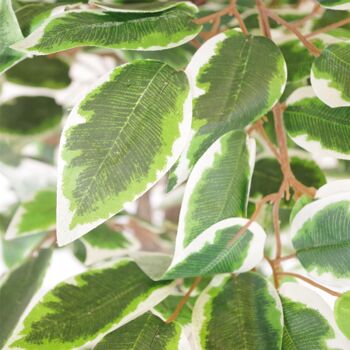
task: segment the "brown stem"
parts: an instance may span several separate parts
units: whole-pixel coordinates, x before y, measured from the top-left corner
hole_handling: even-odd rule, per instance
[[[255,220],[259,214],[264,204],[268,202],[273,202],[275,199],[277,194],[275,192],[264,197],[257,202],[255,210],[250,219],[245,225],[241,227],[232,239],[228,242],[227,246],[232,246],[239,238],[243,236],[243,234],[247,231],[250,226]]]
[[[296,257],[296,253],[295,252],[290,254],[289,255],[283,256],[278,259],[280,262],[292,259]]]
[[[266,256],[265,257],[265,258],[268,262],[271,268],[273,274],[274,284],[274,285],[276,289],[279,288],[279,281],[278,277],[277,272],[279,268],[279,266],[280,265],[276,266],[276,262],[273,260],[272,260]]]
[[[273,153],[277,160],[280,160],[280,157],[279,152],[271,141],[266,133],[266,132],[261,121],[260,120],[256,126],[256,130],[263,139],[270,150]]]
[[[212,14],[199,18],[195,19],[193,22],[197,24],[204,24],[210,22],[214,20],[218,17],[221,17],[232,12],[233,8],[232,5],[230,5],[221,10]]]
[[[281,256],[282,246],[281,241],[280,230],[279,209],[280,203],[288,186],[288,181],[284,180],[280,188],[276,199],[273,206],[273,223],[275,235],[276,251],[276,255],[275,260],[279,260]]]
[[[316,3],[311,13],[310,13],[304,17],[298,20],[296,20],[290,23],[294,26],[301,26],[307,22],[311,19],[313,18],[319,13],[323,11],[323,8],[317,3]]]
[[[189,289],[180,301],[177,306],[175,310],[165,322],[167,323],[171,323],[172,321],[176,320],[184,306],[190,297],[191,294],[196,287],[200,282],[202,279],[202,277],[196,277],[195,281],[193,283]]]
[[[332,30],[350,23],[350,17],[347,18],[342,20],[331,24],[326,26],[322,28],[320,28],[304,36],[307,38],[309,38],[319,34],[322,33]]]
[[[294,277],[300,279],[309,284],[324,291],[325,292],[336,297],[339,297],[343,294],[338,292],[337,292],[321,285],[314,281],[302,275],[296,273],[288,272],[277,272],[278,275],[285,276],[289,276]]]
[[[268,18],[266,13],[266,9],[264,4],[262,0],[256,0],[256,3],[259,14],[259,20],[261,31],[264,33],[262,34],[268,38],[271,38],[271,31]]]
[[[36,255],[38,252],[40,250],[46,246],[48,247],[53,245],[56,241],[56,230],[53,230],[38,243],[32,250],[29,255],[30,256],[32,257]]]
[[[320,55],[321,51],[304,36],[295,26],[286,21],[270,10],[269,9],[265,9],[267,16],[274,20],[277,23],[284,26],[295,34],[312,55],[316,57]]]
[[[230,5],[231,3],[232,9],[232,13],[235,17],[237,20],[242,31],[245,36],[248,36],[249,34],[246,26],[243,19],[242,18],[238,10],[237,9],[236,4],[236,0],[231,0]]]

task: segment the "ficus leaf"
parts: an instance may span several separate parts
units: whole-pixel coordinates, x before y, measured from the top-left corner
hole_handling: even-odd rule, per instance
[[[335,194],[322,199],[317,200],[304,206],[296,215],[293,220],[291,226],[291,235],[294,248],[295,248],[297,257],[304,268],[313,276],[325,282],[338,285],[344,283],[349,282],[350,278],[350,217],[349,213],[350,207],[350,192],[339,194]]]
[[[334,312],[336,322],[340,329],[347,338],[350,339],[350,326],[349,322],[350,316],[350,292],[348,291],[344,293],[336,300]]]
[[[2,349],[7,340],[11,335],[34,294],[40,286],[49,263],[52,251],[49,249],[43,249],[35,256],[31,256],[20,265],[8,273],[1,285],[0,290],[0,320],[1,324],[0,331],[0,345]]]
[[[115,11],[107,12],[100,10],[76,10],[68,11],[56,16],[49,18],[31,34],[23,40],[12,47],[18,50],[38,55],[47,54],[82,46],[94,46],[108,48],[134,50],[160,50],[178,46],[194,38],[202,28],[193,22],[194,16],[197,11],[197,7],[191,3],[181,2],[172,7],[156,13],[150,13]]]
[[[341,349],[347,349],[349,344],[339,331],[335,323],[332,311],[327,303],[315,292],[304,286],[294,283],[284,282],[279,290],[283,308],[284,325],[282,350],[292,350],[296,349],[305,350],[318,350]]]
[[[310,77],[312,86],[318,98],[319,98],[326,104],[331,107],[339,107],[350,106],[350,68],[349,64],[350,58],[350,43],[344,42],[332,44],[324,49],[319,57],[315,58],[311,71]],[[350,2],[346,2],[348,3],[350,10]]]
[[[2,73],[21,60],[25,58],[24,54],[14,50],[10,48],[10,44],[11,45],[18,41],[22,39],[23,37],[14,12],[12,6],[11,0],[1,0],[0,3],[0,73]]]
[[[200,49],[196,52],[186,70],[194,96],[193,109],[192,140],[173,172],[169,181],[169,188],[173,188],[185,180],[194,165],[215,140],[230,130],[242,128],[253,122],[268,112],[281,96],[285,87],[287,75],[285,62],[282,54],[278,47],[270,40],[262,37],[246,36],[235,30],[229,30],[215,36],[203,44]],[[261,57],[264,57],[264,64],[261,63]]]
[[[350,107],[345,107],[331,108],[317,98],[310,87],[297,89],[287,100],[287,107],[284,113],[285,126],[288,133],[296,144],[305,149],[313,154],[322,156],[327,155],[342,159],[350,159],[350,126],[348,121],[350,114]]]
[[[19,349],[38,350],[45,349],[66,350],[78,347],[88,343],[95,339],[99,340],[107,333],[122,326],[146,312],[170,294],[173,284],[168,282],[153,282],[140,270],[134,262],[125,259],[111,265],[88,271],[66,282],[62,282],[44,296],[42,300],[35,306],[24,321],[24,327],[19,334],[19,338],[11,346]]]
[[[118,67],[99,82],[98,86],[79,102],[70,114],[62,136],[60,158],[58,162],[59,169],[58,192],[58,218],[57,231],[59,244],[64,245],[83,235],[122,209],[125,204],[136,199],[162,177],[178,158],[189,136],[191,119],[191,103],[187,78],[183,72],[177,72],[165,63],[145,60]]]
[[[192,321],[194,329],[194,336],[198,349],[218,350],[227,349],[237,350],[242,349],[265,349],[276,350],[281,348],[283,327],[282,307],[277,292],[264,277],[254,272],[250,272],[235,276],[227,275],[217,276],[198,298],[194,308]]]

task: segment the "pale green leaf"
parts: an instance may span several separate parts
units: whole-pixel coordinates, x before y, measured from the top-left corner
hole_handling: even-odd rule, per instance
[[[55,288],[46,294],[43,298],[33,309],[24,321],[24,327],[19,336],[12,346],[17,349],[40,350],[66,350],[76,348],[88,343],[102,339],[104,335],[126,324],[149,310],[170,294],[173,284],[165,282],[153,282],[139,269],[135,263],[129,260],[122,260],[112,265],[89,271],[77,276],[72,280],[58,284]]]
[[[84,252],[82,261],[87,265],[89,265],[99,261],[114,257],[122,256],[139,249],[140,245],[139,241],[132,236],[132,235],[125,232],[119,232],[112,229],[105,224],[102,224],[85,235],[79,240],[83,245]]]
[[[264,277],[256,273],[250,272],[236,276],[227,275],[217,276],[198,298],[194,308],[192,321],[194,329],[194,335],[198,349],[219,350],[228,349],[233,350],[252,349],[260,349],[277,350],[281,349],[283,326],[282,307],[276,290]]]
[[[350,279],[350,192],[332,195],[315,201],[306,205],[297,213],[292,222],[291,231],[293,245],[296,251],[297,257],[304,268],[314,277],[327,283],[336,284],[349,283]]]
[[[59,169],[58,192],[58,243],[63,246],[91,230],[122,209],[125,203],[135,200],[146,191],[166,173],[179,156],[189,136],[191,119],[191,103],[187,78],[183,72],[177,72],[166,64],[156,61],[137,61],[117,68],[101,80],[97,87],[79,102],[69,116],[62,135],[60,158],[58,162]]]
[[[65,88],[70,84],[71,80],[69,76],[69,65],[60,59],[58,58],[50,58],[44,56],[40,57],[35,57],[31,59],[27,59],[21,62],[6,72],[6,79],[12,83],[28,86],[49,88],[54,89],[60,89]]]
[[[318,1],[323,7],[335,10],[344,10],[349,11],[350,9],[350,1],[348,0],[318,0]]]
[[[344,42],[328,45],[322,52],[320,56],[315,58],[311,71],[311,84],[318,98],[319,98],[326,104],[331,107],[339,107],[350,106],[350,43]],[[350,11],[350,2],[347,2],[349,9]]]
[[[12,47],[18,50],[39,55],[52,53],[77,47],[86,46],[133,50],[159,50],[178,46],[193,39],[202,28],[193,22],[197,10],[196,6],[190,3],[183,2],[157,13],[117,12],[105,12],[101,10],[72,10],[50,18],[25,39]]]
[[[25,58],[24,54],[14,50],[9,47],[12,44],[22,39],[23,37],[14,12],[12,7],[11,0],[0,0],[0,74],[2,73],[21,60]]]
[[[284,322],[283,341],[282,350],[343,350],[348,349],[350,344],[340,333],[335,323],[332,311],[327,303],[321,298],[319,294],[299,284],[290,282],[284,282],[280,289],[280,296],[282,301]]]
[[[5,237],[7,239],[12,239],[42,232],[51,230],[56,227],[56,191],[49,189],[45,189],[37,192],[32,199],[22,202],[15,214],[7,230]]]
[[[42,96],[20,96],[4,102],[0,105],[0,132],[3,137],[17,137],[19,136],[31,138],[51,131],[60,125],[63,114],[63,110],[61,106],[57,104],[53,98]]]
[[[195,165],[187,182],[181,208],[177,236],[177,247],[186,247],[197,237],[212,225],[222,220],[233,217],[244,217],[246,213],[250,184],[255,158],[255,144],[254,139],[247,137],[243,131],[232,131],[220,137],[214,144],[212,144],[209,148]]]
[[[345,336],[349,339],[350,339],[350,321],[349,323],[350,317],[350,291],[347,291],[339,297],[336,301],[334,311],[335,319],[338,326]]]
[[[286,82],[287,75],[285,62],[282,54],[278,47],[271,41],[263,37],[250,36],[246,38],[243,34],[235,30],[229,30],[215,36],[203,44],[193,57],[186,71],[189,78],[194,96],[192,132],[194,136],[188,148],[180,159],[179,163],[173,171],[169,180],[169,188],[173,188],[185,180],[193,166],[213,142],[222,135],[233,129],[242,128],[255,121],[269,111],[282,95]]]
[[[1,325],[0,330],[0,347],[4,349],[4,344],[11,335],[34,294],[37,291],[41,284],[52,253],[51,249],[43,249],[35,256],[30,257],[15,269],[9,272],[2,284],[0,288],[0,321]]]
[[[182,277],[207,276],[228,272],[233,272],[237,273],[249,271],[261,262],[263,257],[263,253],[266,234],[260,225],[255,222],[251,223],[247,231],[236,240],[233,239],[240,230],[250,220],[242,218],[230,218],[219,222],[210,227],[194,239],[184,249],[180,244],[176,246],[174,257],[170,266],[162,277],[162,279],[172,279]]]
[[[186,339],[183,339],[184,335],[182,333],[181,327],[176,323],[167,324],[161,319],[150,312],[148,312],[142,316],[105,336],[97,345],[94,349],[97,350],[108,350],[112,349],[125,350],[163,350],[167,349],[182,350],[189,350],[189,345]]]
[[[284,120],[286,129],[289,135],[296,144],[315,155],[323,156],[327,155],[342,159],[350,159],[350,126],[349,122],[350,112],[350,107],[345,107],[331,108],[319,100],[314,94],[310,87],[306,87],[299,89],[292,94],[287,101],[287,107],[284,113]]]

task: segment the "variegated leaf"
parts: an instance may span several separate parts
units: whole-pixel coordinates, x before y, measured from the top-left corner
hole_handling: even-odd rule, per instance
[[[315,58],[311,71],[311,84],[318,98],[319,98],[326,104],[331,107],[339,107],[350,106],[350,43],[346,42],[342,42],[329,45],[324,49],[319,57]],[[349,9],[350,11],[350,2],[347,2]]]
[[[18,349],[28,349],[45,350],[49,349],[64,350],[76,348],[84,345],[90,346],[103,338],[105,334],[110,332],[133,320],[149,310],[169,295],[173,287],[173,282],[153,282],[140,270],[134,262],[124,259],[112,265],[89,271],[77,276],[69,281],[60,283],[52,290],[46,294],[43,298],[33,309],[24,321],[24,327],[11,347]]]
[[[297,213],[292,222],[291,229],[291,234],[293,245],[296,251],[297,257],[302,265],[311,275],[320,280],[330,284],[341,285],[350,281],[350,192],[346,192],[341,194],[334,194],[306,205]]]
[[[215,277],[211,283],[202,293],[195,304],[192,321],[194,329],[194,335],[198,349],[218,350],[229,349],[233,350],[250,349],[262,349],[277,350],[281,349],[283,328],[282,306],[276,290],[265,278],[257,273],[249,272],[238,276],[224,275]]]
[[[289,135],[296,144],[315,155],[323,156],[327,155],[341,159],[350,159],[350,127],[349,123],[350,111],[350,107],[344,107],[332,108],[323,103],[315,96],[311,87],[305,87],[297,90],[291,95],[287,101],[287,107],[284,113],[285,126]]]
[[[116,11],[108,12],[100,10],[76,10],[68,11],[56,16],[48,18],[43,24],[27,37],[13,46],[17,50],[38,55],[47,54],[82,46],[94,46],[108,48],[134,50],[160,50],[178,46],[191,40],[199,33],[202,27],[193,22],[197,8],[194,4],[186,2],[181,2],[158,13],[147,13]]]
[[[225,133],[233,129],[242,128],[255,121],[269,111],[282,95],[286,82],[287,75],[285,62],[282,54],[278,47],[270,40],[262,37],[245,36],[236,30],[230,30],[217,35],[205,42],[195,54],[187,68],[186,72],[189,78],[194,98],[192,131],[193,137],[191,143],[180,159],[177,165],[173,170],[169,182],[169,189],[173,188],[185,180],[193,166],[214,141]],[[264,63],[260,60],[264,56]]]
[[[318,0],[318,1],[323,7],[328,8],[334,10],[342,10],[349,11],[350,9],[350,1],[348,0]]]
[[[56,191],[51,189],[45,189],[37,192],[32,199],[22,202],[11,221],[5,236],[6,239],[12,239],[42,232],[51,230],[56,227]]]
[[[348,349],[350,345],[339,331],[335,323],[332,311],[327,303],[322,299],[320,295],[310,289],[296,283],[284,282],[280,289],[280,296],[283,308],[284,325],[282,350],[333,350]]]
[[[350,291],[346,291],[348,292],[343,293],[336,301],[334,309],[334,314],[336,322],[338,326],[345,336],[349,339],[350,339],[350,325],[349,321],[350,317]]]
[[[235,217],[244,217],[246,213],[251,178],[254,166],[255,156],[255,143],[254,139],[247,137],[243,131],[232,131],[220,137],[204,154],[196,164],[191,173],[186,186],[181,208],[176,243],[176,248],[178,249],[186,247],[197,237],[214,224],[225,219]]]
[[[11,0],[0,0],[0,74],[8,69],[21,60],[25,58],[24,54],[14,50],[9,47],[9,46],[22,39],[23,37],[14,12],[12,6]]]
[[[146,191],[166,173],[179,156],[189,137],[191,118],[191,103],[187,78],[183,72],[178,72],[163,62],[144,60],[131,63],[117,68],[102,79],[92,91],[78,103],[71,113],[62,135],[60,157],[58,163],[59,169],[58,192],[58,244],[64,245],[83,235],[121,210],[126,203],[134,200]]]

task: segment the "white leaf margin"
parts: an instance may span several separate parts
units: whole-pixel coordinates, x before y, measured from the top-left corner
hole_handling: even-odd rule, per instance
[[[195,165],[190,175],[186,185],[183,199],[180,211],[178,229],[176,239],[176,246],[175,251],[185,249],[184,241],[186,233],[186,217],[192,194],[198,184],[201,180],[202,175],[206,170],[211,168],[215,160],[215,156],[222,153],[222,144],[221,146],[222,139],[228,136],[229,132],[220,137],[212,144]],[[249,157],[249,165],[250,169],[248,193],[250,190],[251,180],[255,163],[256,144],[254,138],[247,136],[246,139],[246,145]]]
[[[324,157],[325,156],[329,156],[334,157],[338,159],[350,160],[350,154],[346,154],[331,150],[323,147],[320,142],[314,140],[310,140],[307,134],[306,134],[296,136],[288,135],[296,144],[307,151],[316,156]],[[286,102],[287,105],[291,105],[297,102],[307,98],[313,98],[317,96],[311,86],[305,86],[307,87],[302,87],[294,91],[289,97]]]
[[[296,214],[291,224],[290,234],[291,240],[297,235],[298,231],[302,228],[306,221],[310,220],[315,215],[321,210],[331,204],[336,203],[340,201],[348,201],[350,207],[350,191],[345,193],[330,195],[325,197],[317,200],[306,205]],[[326,272],[319,274],[316,269],[311,270],[306,272],[316,280],[325,283],[332,285],[336,287],[342,287],[350,284],[350,278],[340,278],[333,275],[332,273]]]
[[[333,330],[335,334],[335,338],[328,340],[327,346],[331,349],[350,349],[350,343],[343,335],[336,324],[333,313],[332,309],[330,307],[320,295],[308,288],[300,284],[291,282],[284,282],[281,287],[279,291],[281,295],[295,302],[303,304],[309,308],[317,311],[327,320]]]
[[[114,210],[105,218],[86,224],[80,224],[71,230],[69,225],[74,215],[69,208],[69,199],[65,197],[62,190],[63,176],[64,168],[66,164],[62,158],[61,155],[66,144],[66,134],[69,129],[75,126],[86,122],[85,118],[79,115],[79,109],[86,96],[103,84],[111,79],[116,70],[121,70],[128,65],[134,64],[132,62],[119,66],[100,78],[79,100],[69,115],[62,132],[58,153],[59,155],[57,163],[58,164],[57,187],[57,242],[59,246],[63,246],[77,239],[101,224],[116,214]],[[189,141],[192,118],[192,98],[190,90],[183,107],[183,119],[179,126],[180,136],[173,144],[172,153],[168,158],[167,163],[163,169],[157,173],[157,180],[148,184],[143,192],[138,194],[128,203],[124,203],[125,206],[134,201],[145,193],[170,170],[171,166],[176,162],[183,150],[184,146]],[[145,60],[148,61],[155,61],[153,60]]]

